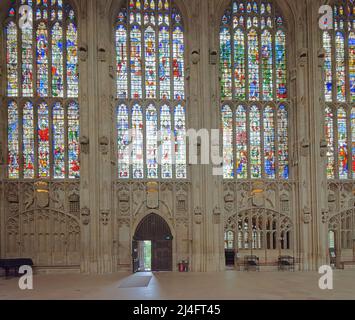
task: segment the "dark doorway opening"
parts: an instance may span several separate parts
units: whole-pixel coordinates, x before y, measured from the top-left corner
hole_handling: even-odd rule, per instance
[[[165,220],[156,214],[150,214],[141,221],[136,230],[133,240],[133,255],[132,253],[133,261],[133,272],[156,271],[172,271],[172,242],[173,238],[169,227]]]

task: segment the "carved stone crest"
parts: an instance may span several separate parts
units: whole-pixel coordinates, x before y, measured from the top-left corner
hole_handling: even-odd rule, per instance
[[[124,190],[122,190],[119,194],[119,208],[121,212],[127,212],[129,210],[130,206],[130,196],[128,191]]]
[[[89,138],[85,136],[81,136],[83,137],[80,137],[80,141],[81,151],[83,154],[88,154],[89,152]]]
[[[202,208],[200,207],[196,207],[194,211],[194,220],[196,224],[201,224],[202,222]]]
[[[18,191],[16,185],[9,185],[9,188],[7,190],[7,201],[10,203],[18,203],[19,201]]]
[[[147,207],[150,209],[157,209],[159,206],[159,187],[158,183],[150,182],[148,183],[147,184]]]
[[[88,54],[88,48],[86,44],[82,44],[79,49],[79,59],[84,62],[87,60]]]
[[[224,204],[225,210],[229,211],[233,210],[234,204],[234,197],[232,193],[229,192],[225,195],[224,200],[225,206]]]
[[[307,224],[311,223],[312,220],[311,211],[309,208],[304,208],[303,211],[303,221],[306,225]]]
[[[83,225],[88,225],[90,222],[90,209],[86,207],[83,207],[81,210],[81,218]]]
[[[180,212],[186,212],[187,208],[186,199],[186,195],[185,195],[181,193],[177,195],[177,211]]]
[[[215,207],[213,211],[213,224],[220,224],[221,220],[221,209],[220,211],[219,207]]]
[[[100,216],[100,220],[103,225],[106,226],[108,225],[110,217],[110,212],[108,211],[101,211]]]
[[[49,187],[47,182],[37,182],[35,185],[35,193],[36,203],[37,207],[42,208],[40,209],[47,208],[49,205]]]

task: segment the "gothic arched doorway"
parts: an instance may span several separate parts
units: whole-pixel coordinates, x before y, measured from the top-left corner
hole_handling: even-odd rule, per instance
[[[172,271],[172,243],[173,237],[169,226],[163,218],[155,214],[148,214],[139,224],[133,238],[133,272],[152,270],[150,271]]]

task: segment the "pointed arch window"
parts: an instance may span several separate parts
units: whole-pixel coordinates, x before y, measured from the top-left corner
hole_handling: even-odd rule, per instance
[[[75,12],[67,0],[12,0],[5,26],[5,36],[7,64],[6,73],[7,86],[8,128],[8,179],[54,179],[79,178],[80,174],[79,147],[79,113],[78,96],[79,88],[77,48],[78,44],[77,22]]]
[[[187,175],[185,138],[186,133],[185,80],[185,63],[184,59],[185,49],[184,28],[181,13],[171,0],[128,0],[126,4],[117,15],[115,31],[116,71],[117,125],[118,175],[119,179],[185,179]]]
[[[353,1],[348,0],[335,1],[333,8],[333,21],[334,25],[329,29],[322,31],[322,44],[325,51],[323,85],[325,105],[324,110],[324,130],[328,148],[327,153],[327,164],[326,175],[329,180],[346,180],[355,178],[355,112],[354,114],[355,102],[355,7]]]
[[[286,48],[287,32],[285,22],[272,1],[251,1],[233,0],[231,6],[227,8],[222,18],[220,30],[220,90],[223,137],[224,179],[275,179],[284,180],[289,178],[289,121],[287,79],[287,52]]]

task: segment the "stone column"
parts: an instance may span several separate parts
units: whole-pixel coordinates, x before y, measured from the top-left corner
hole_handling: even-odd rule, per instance
[[[79,99],[81,112],[80,117],[81,123],[81,182],[80,186],[81,212],[81,218],[82,222],[81,235],[82,240],[81,247],[82,252],[81,261],[81,271],[85,273],[96,273],[100,271],[98,262],[99,256],[99,206],[100,194],[99,190],[100,186],[99,181],[100,168],[99,153],[99,123],[98,121],[99,117],[98,80],[97,50],[98,46],[97,39],[97,9],[98,0],[82,0],[80,3],[80,15],[79,32],[80,36],[79,45],[80,64],[79,62],[80,80],[80,88]]]
[[[194,129],[198,130],[203,127],[202,119],[203,109],[203,103],[201,100],[201,92],[200,88],[202,79],[201,74],[201,70],[203,67],[201,60],[201,49],[200,45],[201,28],[201,24],[203,20],[201,10],[203,6],[199,0],[195,0],[185,4],[191,14],[185,17],[185,22],[188,18],[188,31],[186,35],[188,52],[186,53],[188,69],[187,71],[188,85],[187,99],[188,129]],[[205,254],[204,249],[205,231],[206,219],[205,221],[204,190],[202,189],[203,181],[201,180],[203,167],[199,165],[193,165],[189,164],[189,178],[191,179],[192,201],[193,205],[192,216],[192,262],[191,268],[193,272],[197,272],[204,271],[204,260]],[[196,144],[193,149],[202,150]],[[190,150],[188,150],[188,157],[190,154]]]
[[[97,23],[98,27],[97,32],[98,41],[97,50],[97,61],[96,63],[98,75],[98,100],[97,109],[98,115],[97,119],[99,132],[97,137],[99,144],[98,154],[99,164],[97,168],[99,175],[99,179],[98,192],[100,196],[99,205],[99,273],[106,273],[112,272],[113,264],[112,265],[113,228],[112,230],[113,222],[112,193],[112,185],[115,175],[112,174],[111,161],[111,153],[112,155],[111,145],[115,142],[111,140],[111,135],[114,118],[113,112],[114,104],[110,104],[113,100],[112,95],[113,82],[109,75],[110,67],[110,49],[113,45],[112,30],[113,26],[107,23],[107,20],[110,15],[109,11],[111,0],[102,0],[98,2],[97,13]]]

